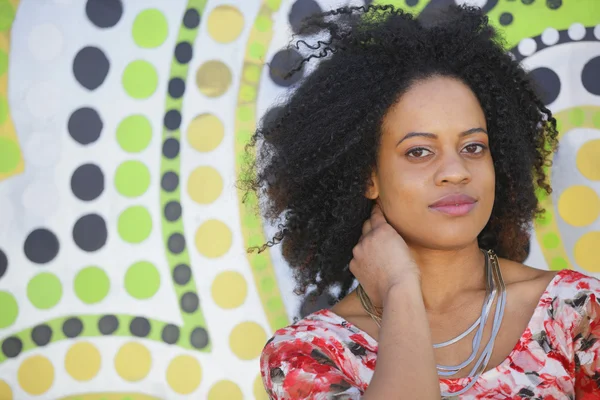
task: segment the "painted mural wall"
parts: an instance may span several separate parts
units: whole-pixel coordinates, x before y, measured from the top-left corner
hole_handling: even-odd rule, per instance
[[[258,373],[258,357],[266,340],[278,328],[332,302],[331,295],[298,297],[293,294],[293,282],[277,247],[268,252],[247,254],[246,248],[264,243],[274,231],[252,212],[253,201],[246,207],[234,185],[250,135],[271,104],[310,71],[311,65],[286,82],[279,76],[302,56],[286,47],[302,19],[313,12],[362,1],[309,0],[0,0],[0,400],[52,399],[93,400],[208,399],[266,399]],[[555,193],[542,199],[548,212],[534,225],[527,264],[544,269],[573,268],[600,276],[600,4],[594,0],[471,0],[484,8],[495,25],[504,30],[511,53],[524,64],[543,89],[544,102],[559,116],[561,148],[550,173]],[[419,14],[449,4],[452,0],[393,0],[395,4]]]

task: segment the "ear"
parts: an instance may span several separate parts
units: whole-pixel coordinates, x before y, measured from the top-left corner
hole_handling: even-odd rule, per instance
[[[368,181],[366,190],[365,195],[368,199],[374,200],[378,198],[379,196],[379,184],[378,177],[376,171],[373,171]]]

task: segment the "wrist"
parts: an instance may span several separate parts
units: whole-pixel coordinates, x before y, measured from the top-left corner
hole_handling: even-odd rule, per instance
[[[396,277],[390,281],[386,291],[384,293],[382,298],[384,305],[393,297],[395,297],[399,294],[402,296],[409,296],[413,295],[421,297],[421,281],[420,272],[417,267],[415,270],[404,271],[401,275]]]

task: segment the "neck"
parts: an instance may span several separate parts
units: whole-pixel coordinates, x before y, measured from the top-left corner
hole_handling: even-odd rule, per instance
[[[447,250],[428,249],[415,246],[409,246],[413,257],[419,267],[421,275],[421,285],[425,307],[429,311],[442,313],[460,305],[460,295],[468,292],[485,290],[485,257],[479,249],[476,241],[470,245],[459,249]]]

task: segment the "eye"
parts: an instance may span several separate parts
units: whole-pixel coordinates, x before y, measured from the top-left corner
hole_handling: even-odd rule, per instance
[[[415,158],[423,158],[433,153],[429,150],[425,148],[415,148],[410,150],[406,153],[408,157]]]
[[[485,146],[481,144],[477,144],[473,143],[474,144],[470,144],[464,147],[463,151],[466,151],[466,153],[471,154],[479,154],[483,152],[486,148]]]

